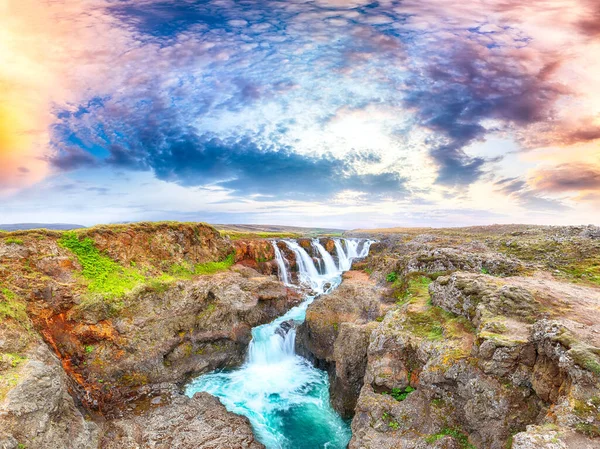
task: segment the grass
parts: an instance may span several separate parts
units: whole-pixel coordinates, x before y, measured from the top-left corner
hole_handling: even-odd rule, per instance
[[[105,255],[101,254],[95,246],[94,241],[88,237],[80,239],[75,232],[69,231],[63,234],[59,241],[60,245],[68,249],[75,254],[79,262],[82,266],[82,275],[88,282],[88,290],[92,293],[98,293],[107,298],[119,298],[132,289],[146,280],[144,276],[132,269],[123,267]]]
[[[426,438],[426,443],[433,443],[447,436],[451,436],[459,445],[460,449],[475,449],[477,448],[468,442],[468,437],[460,429],[453,427],[444,427],[441,431],[435,434],[431,435]]]
[[[217,272],[226,270],[230,267],[235,263],[235,254],[231,253],[223,261],[215,262],[209,262],[201,264],[196,264],[194,268],[195,274],[201,275],[212,274]]]
[[[4,399],[9,391],[16,386],[19,380],[19,367],[28,359],[18,354],[6,353],[2,353],[0,356],[0,367],[4,366],[4,369],[0,368],[0,402]]]
[[[20,239],[9,237],[4,240],[6,244],[24,245],[24,241],[21,239]]]
[[[27,360],[27,358],[22,356],[18,354],[8,353],[3,353],[1,354],[0,355],[0,359],[2,363],[7,365],[11,367],[11,368],[15,368]]]
[[[213,261],[204,263],[200,263],[193,265],[184,263],[172,265],[169,271],[171,275],[177,278],[189,279],[195,275],[205,275],[217,273],[217,272],[224,271],[231,267],[235,262],[235,254],[231,252],[224,260],[215,262]]]

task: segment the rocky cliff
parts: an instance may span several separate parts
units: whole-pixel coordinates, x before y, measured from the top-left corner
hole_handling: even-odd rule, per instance
[[[222,447],[259,448],[246,419],[229,413],[211,396],[182,397],[180,387],[191,376],[215,369],[241,364],[253,326],[271,321],[299,302],[300,296],[277,281],[248,267],[246,252],[239,250],[240,244],[221,237],[212,227],[203,224],[145,223],[119,226],[107,226],[67,232],[38,230],[0,234],[0,447],[5,448],[175,448]]]
[[[346,275],[342,286],[327,299],[315,301],[308,309],[306,322],[299,330],[298,344],[309,357],[329,371],[332,403],[343,415],[353,416],[351,449],[415,448],[480,449],[587,449],[600,448],[600,243],[595,227],[559,228],[508,226],[444,230],[390,230],[380,233],[369,258]]]

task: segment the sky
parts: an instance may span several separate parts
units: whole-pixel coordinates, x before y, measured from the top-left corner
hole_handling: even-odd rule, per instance
[[[453,226],[501,223],[568,224],[600,224],[600,4],[597,0],[287,0],[0,0],[0,221],[92,224],[148,220],[171,220],[339,227]]]

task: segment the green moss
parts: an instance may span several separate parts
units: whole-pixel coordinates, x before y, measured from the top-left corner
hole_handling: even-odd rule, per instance
[[[396,296],[399,303],[406,303],[412,299],[425,298],[429,298],[428,288],[432,281],[428,276],[418,274],[414,275],[410,275],[407,279],[397,282],[397,291]]]
[[[400,425],[388,412],[384,412],[382,416],[382,419],[388,424],[389,428],[393,429],[394,430],[398,430],[400,426]]]
[[[101,254],[95,246],[94,242],[91,238],[87,237],[81,240],[76,233],[72,231],[68,231],[63,234],[59,241],[60,245],[68,249],[76,255],[80,264],[82,265],[82,275],[88,282],[88,290],[93,293],[98,293],[107,298],[118,298],[123,296],[124,294],[145,281],[145,277],[133,269],[127,268],[120,265],[105,255]]]
[[[198,320],[203,320],[213,314],[216,309],[216,305],[213,303],[211,303],[207,305],[207,306],[198,316]]]
[[[7,238],[4,240],[6,244],[24,245],[24,241],[20,239],[14,238]]]
[[[575,428],[578,432],[582,433],[591,438],[596,438],[600,437],[600,427],[592,424],[586,423],[578,423]]]
[[[406,399],[409,394],[415,390],[413,387],[409,386],[405,387],[407,388],[401,389],[397,388],[393,388],[391,391],[387,391],[383,392],[383,394],[391,396],[393,398],[398,401],[402,401]]]
[[[170,288],[171,284],[177,280],[176,278],[172,276],[167,274],[163,274],[163,275],[153,278],[148,281],[146,285],[146,289],[159,293],[164,293]]]
[[[469,443],[467,435],[457,428],[453,427],[444,427],[441,431],[435,434],[429,436],[425,439],[427,443],[433,443],[447,436],[451,436],[459,445],[460,449],[476,449],[476,447]]]
[[[415,335],[429,340],[438,341],[444,339],[444,330],[448,322],[457,317],[439,307],[433,307],[429,307],[423,311],[414,312],[412,311],[407,311],[405,325],[410,332]]]
[[[600,362],[597,356],[590,351],[591,348],[587,348],[582,345],[576,347],[569,350],[569,354],[577,364],[591,372],[595,374],[600,376]]]
[[[89,354],[90,353],[94,351],[94,346],[92,345],[86,345],[84,348],[85,352]]]

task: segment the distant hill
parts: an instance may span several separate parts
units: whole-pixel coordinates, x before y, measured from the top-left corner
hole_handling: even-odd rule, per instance
[[[50,223],[18,223],[14,224],[0,224],[0,230],[11,232],[10,231],[26,230],[33,229],[38,229],[42,228],[52,230],[70,230],[75,229],[84,228],[85,226],[74,224]]]
[[[292,226],[272,225],[237,224],[212,224],[215,228],[223,233],[229,232],[242,234],[246,233],[250,234],[254,233],[261,234],[287,234],[301,236],[336,235],[341,235],[345,230],[341,229],[327,228],[316,228]]]

